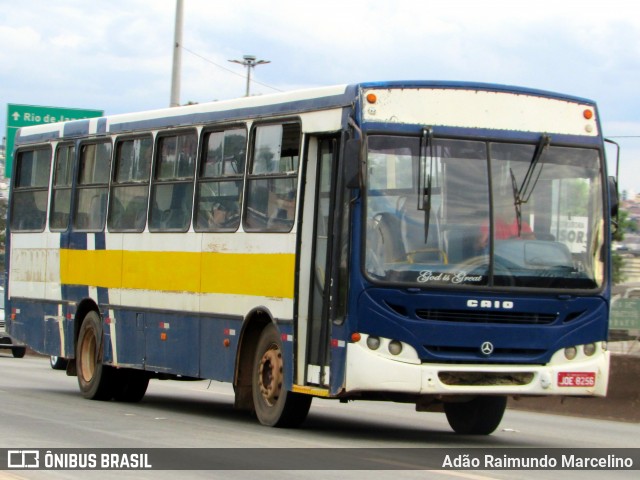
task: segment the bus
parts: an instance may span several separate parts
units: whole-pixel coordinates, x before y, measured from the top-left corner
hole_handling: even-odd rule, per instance
[[[77,375],[80,392],[88,399],[140,402],[151,379],[209,379],[233,384],[236,408],[251,412],[266,426],[291,427],[303,423],[313,398],[414,403],[417,411],[443,412],[455,433],[489,435],[500,425],[509,396],[606,396],[609,370],[607,339],[611,279],[610,266],[611,217],[617,206],[615,183],[607,177],[603,135],[595,102],[586,99],[533,89],[492,84],[432,81],[392,81],[336,86],[21,128],[16,136],[7,237],[7,322],[9,334],[39,353],[67,359],[67,375]]]

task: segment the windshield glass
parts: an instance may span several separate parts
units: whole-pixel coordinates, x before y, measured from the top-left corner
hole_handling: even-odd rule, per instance
[[[438,139],[424,140],[414,137],[370,136],[368,140],[366,213],[367,217],[365,271],[372,280],[421,286],[486,286],[585,289],[596,288],[602,284],[604,272],[602,249],[604,234],[600,156],[596,149],[557,147],[545,140],[538,145]]]

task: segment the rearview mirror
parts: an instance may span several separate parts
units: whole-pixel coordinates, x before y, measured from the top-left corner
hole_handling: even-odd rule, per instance
[[[346,143],[344,153],[344,175],[346,187],[352,189],[359,188],[361,184],[360,173],[360,159],[362,143],[359,139],[349,139]]]

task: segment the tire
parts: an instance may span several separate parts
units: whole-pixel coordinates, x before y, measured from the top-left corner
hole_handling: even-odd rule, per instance
[[[52,369],[57,370],[65,370],[67,366],[68,362],[68,360],[62,357],[56,356],[50,356],[50,365]]]
[[[113,398],[117,401],[133,403],[140,402],[143,398],[149,385],[149,377],[148,373],[140,370],[128,369],[118,369],[113,372]]]
[[[480,396],[469,402],[459,403],[445,403],[444,408],[447,419],[452,429],[459,434],[482,435],[488,435],[494,432],[501,422],[507,403],[507,398],[503,396]]]
[[[81,393],[85,398],[95,400],[110,400],[113,396],[113,369],[103,364],[102,340],[103,336],[101,320],[97,312],[91,311],[86,315],[80,328],[76,349],[77,378]]]
[[[26,352],[26,347],[13,347],[12,350],[12,354],[14,358],[22,358],[25,356]]]
[[[288,391],[283,387],[284,377],[284,366],[282,358],[282,344],[277,330],[273,324],[269,324],[262,332],[257,345],[252,374],[252,394],[256,416],[262,425],[277,427],[297,427],[306,419],[313,397]]]

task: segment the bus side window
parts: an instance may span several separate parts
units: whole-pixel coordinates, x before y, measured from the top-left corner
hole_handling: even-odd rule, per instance
[[[51,147],[18,151],[17,158],[15,184],[11,202],[11,227],[14,232],[24,231],[35,232],[44,230],[46,220],[48,196],[49,179],[51,160]]]
[[[238,229],[240,221],[240,204],[245,166],[246,146],[246,132],[244,128],[235,128],[224,131],[209,132],[204,135],[202,162],[199,170],[197,186],[197,205],[195,211],[194,227],[196,231],[213,232],[233,232]]]
[[[125,139],[117,142],[114,164],[114,176],[111,189],[109,215],[108,223],[109,231],[134,232],[142,232],[145,227],[147,215],[147,206],[153,142],[152,137],[147,136],[140,138]]]
[[[245,207],[244,230],[252,232],[288,232],[292,229],[295,217],[297,190],[297,185],[301,132],[300,125],[293,124],[259,126],[255,129],[253,141],[254,145],[250,172],[248,176],[247,195]]]
[[[64,231],[67,229],[70,215],[71,201],[71,189],[73,180],[72,176],[75,157],[75,145],[71,144],[59,146],[56,151],[53,184],[53,190],[51,200],[51,211],[49,225],[50,231]]]
[[[198,137],[196,133],[190,131],[177,134],[162,136],[157,140],[156,160],[153,178],[149,217],[149,230],[153,232],[184,232],[189,229],[193,198],[193,183],[196,161]]]
[[[73,223],[75,230],[93,232],[103,231],[106,217],[109,178],[111,163],[111,141],[81,145],[80,153],[80,163],[78,185],[76,192],[76,198]]]

